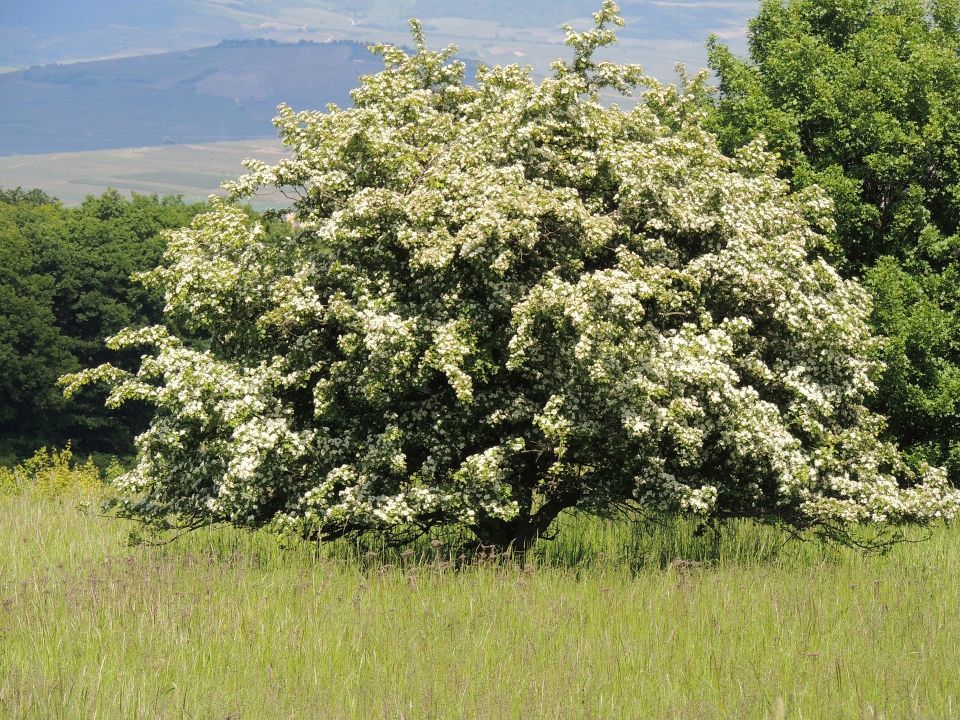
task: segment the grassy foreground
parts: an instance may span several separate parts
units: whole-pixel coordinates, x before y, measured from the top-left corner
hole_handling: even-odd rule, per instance
[[[490,718],[825,718],[960,718],[960,530],[942,528],[926,543],[900,546],[886,556],[865,556],[811,544],[782,543],[777,531],[741,524],[714,542],[695,539],[683,521],[638,533],[625,526],[570,519],[560,540],[543,544],[527,567],[489,562],[457,569],[426,546],[416,555],[403,558],[339,546],[320,552],[308,547],[283,548],[271,537],[215,529],[160,547],[127,547],[128,525],[82,512],[76,501],[25,495],[0,497],[0,718],[266,718]]]

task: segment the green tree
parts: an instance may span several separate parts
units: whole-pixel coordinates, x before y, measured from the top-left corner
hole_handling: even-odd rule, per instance
[[[0,277],[0,381],[0,454],[24,456],[43,444],[62,445],[71,439],[78,450],[132,453],[132,437],[147,426],[151,408],[131,405],[118,414],[104,411],[101,394],[90,393],[66,403],[56,386],[56,377],[80,367],[111,360],[126,367],[140,358],[106,353],[102,340],[126,325],[158,323],[162,318],[162,299],[131,280],[134,273],[156,267],[164,248],[163,230],[188,223],[202,205],[185,205],[180,199],[137,196],[127,200],[114,190],[88,199],[78,208],[65,208],[40,190],[0,190],[0,250],[3,260]]]
[[[235,200],[269,185],[300,195],[286,233],[269,234],[232,204],[219,202],[169,239],[165,264],[150,275],[175,319],[212,339],[208,349],[196,349],[161,326],[125,330],[111,340],[113,347],[152,347],[136,374],[106,364],[65,379],[68,393],[87,382],[112,382],[111,404],[143,399],[158,406],[150,429],[138,439],[138,466],[119,480],[122,512],[164,526],[230,522],[247,528],[273,524],[317,540],[372,530],[416,530],[452,523],[466,525],[486,545],[525,547],[566,507],[603,513],[626,502],[709,517],[747,516],[837,532],[856,521],[920,521],[955,515],[960,499],[938,468],[913,473],[877,435],[882,422],[861,405],[871,388],[866,292],[807,251],[823,240],[814,227],[829,224],[829,200],[817,189],[793,195],[775,174],[776,161],[754,143],[731,158],[720,153],[696,103],[705,75],[681,91],[644,77],[638,68],[596,61],[593,51],[614,41],[617,7],[608,0],[588,32],[566,31],[574,56],[539,85],[520,66],[481,68],[475,86],[463,83],[464,66],[426,48],[419,25],[413,23],[417,54],[382,45],[386,70],[361,82],[350,109],[299,113],[283,106],[276,122],[292,156],[275,166],[250,161],[250,173],[229,187]],[[603,88],[629,90],[643,83],[645,101],[629,112],[599,102]]]
[[[960,312],[957,286],[960,234],[960,4],[955,0],[765,0],[749,28],[750,59],[739,59],[714,38],[709,41],[710,64],[720,81],[712,126],[728,153],[762,136],[783,161],[781,172],[797,191],[817,184],[833,198],[837,226],[824,249],[846,274],[863,278],[874,299],[873,327],[888,339],[881,355],[887,367],[874,405],[889,418],[892,434],[915,459],[948,466],[953,482],[960,482]]]
[[[69,341],[70,352],[82,367],[109,361],[129,367],[139,361],[139,353],[111,353],[104,348],[103,340],[125,326],[153,324],[163,321],[162,298],[133,280],[133,274],[154,268],[160,261],[165,245],[164,231],[187,224],[204,206],[185,204],[176,196],[162,198],[134,194],[130,200],[111,190],[98,197],[90,196],[78,208],[69,208],[62,227],[63,243],[58,255],[47,259],[46,271],[57,280],[54,307],[57,327]],[[127,455],[133,451],[132,437],[147,427],[152,407],[131,404],[118,413],[105,411],[102,394],[89,393],[73,399],[67,437],[73,439],[78,450],[94,450]]]
[[[34,249],[20,228],[26,224],[48,226],[59,216],[59,208],[46,204],[33,204],[17,198],[18,206],[0,201],[0,456],[8,458],[24,452],[24,437],[46,441],[57,429],[50,424],[63,410],[67,403],[56,391],[56,378],[64,372],[78,367],[56,325],[53,311],[54,281],[39,265]]]

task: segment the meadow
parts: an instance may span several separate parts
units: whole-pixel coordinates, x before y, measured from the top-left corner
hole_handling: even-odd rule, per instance
[[[195,533],[163,545],[130,544],[131,524],[100,515],[89,473],[77,483],[46,468],[51,481],[0,494],[0,718],[290,718],[670,718],[675,720],[725,718],[931,718],[960,717],[960,529],[940,526],[926,542],[901,544],[884,555],[790,540],[777,529],[740,522],[701,536],[682,518],[630,523],[567,516],[555,541],[543,540],[523,562],[490,558],[463,564],[447,545],[424,542],[402,553],[372,541],[315,546],[222,527]]]

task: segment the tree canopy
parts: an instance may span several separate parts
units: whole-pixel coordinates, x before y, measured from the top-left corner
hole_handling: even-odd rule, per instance
[[[428,51],[419,24],[412,22],[417,51],[378,45],[386,67],[354,90],[352,108],[297,112],[283,106],[275,123],[292,156],[273,166],[250,160],[249,173],[228,187],[233,201],[270,186],[298,196],[287,233],[271,233],[228,201],[216,201],[188,227],[170,234],[164,263],[145,278],[163,293],[170,318],[212,341],[200,349],[160,325],[123,330],[111,346],[151,348],[136,373],[105,365],[65,378],[68,393],[93,380],[112,383],[111,404],[144,400],[157,406],[151,426],[138,440],[138,464],[119,480],[121,512],[164,526],[228,522],[245,527],[275,526],[320,540],[368,530],[464,525],[485,544],[525,546],[566,507],[601,513],[626,503],[711,517],[744,516],[830,530],[858,521],[924,521],[955,515],[960,499],[940,469],[905,465],[893,446],[878,439],[883,420],[862,405],[873,388],[868,295],[812,252],[832,227],[830,199],[816,187],[791,193],[772,155],[755,142],[726,157],[705,125],[702,74],[681,88],[659,84],[636,67],[599,61],[594,52],[614,41],[619,11],[607,0],[588,31],[565,30],[574,59],[554,63],[552,75],[538,83],[520,66],[481,68],[470,86],[453,49]],[[629,111],[598,101],[603,89],[642,90],[643,101]]]
[[[0,334],[0,438],[0,455],[12,455],[17,448],[13,436],[32,435],[41,431],[43,422],[61,411],[65,403],[55,390],[56,378],[64,372],[78,368],[57,328],[53,308],[55,283],[42,266],[36,233],[31,230],[38,225],[52,224],[59,215],[59,208],[47,202],[32,203],[10,193],[10,203],[5,196],[0,196]]]
[[[157,266],[165,243],[159,231],[184,225],[201,207],[184,205],[179,199],[135,196],[127,201],[114,190],[86,200],[79,208],[66,208],[40,190],[0,190],[0,456],[21,456],[44,444],[60,445],[71,439],[79,450],[131,454],[133,435],[146,427],[150,412],[148,407],[129,407],[121,414],[105,412],[101,397],[85,396],[66,403],[55,384],[59,375],[111,359],[126,366],[140,357],[120,358],[104,349],[103,339],[126,326],[162,322],[162,298],[131,280],[131,274]]]
[[[750,59],[739,59],[715,39],[710,42],[710,65],[719,78],[720,94],[711,124],[727,153],[762,136],[782,160],[781,174],[798,190],[816,184],[828,191],[834,203],[837,228],[830,235],[829,254],[845,274],[862,278],[874,297],[873,327],[887,339],[880,354],[886,365],[875,403],[876,410],[889,418],[893,436],[915,460],[947,465],[954,483],[960,482],[960,229],[960,4],[951,0],[765,0],[749,29]]]

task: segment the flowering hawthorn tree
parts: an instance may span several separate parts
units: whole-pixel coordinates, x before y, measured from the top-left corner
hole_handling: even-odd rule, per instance
[[[883,422],[861,405],[872,388],[867,295],[810,252],[830,223],[830,203],[816,187],[793,195],[776,175],[776,160],[756,143],[727,158],[701,123],[702,74],[681,88],[656,83],[635,66],[596,61],[593,51],[614,41],[619,9],[608,0],[587,33],[565,28],[574,61],[554,63],[552,75],[539,84],[520,66],[482,68],[469,86],[453,49],[427,51],[420,26],[412,21],[417,54],[378,45],[386,68],[353,91],[353,108],[301,113],[282,105],[275,123],[292,156],[273,166],[248,160],[249,174],[226,186],[234,201],[266,187],[297,194],[288,234],[271,233],[230,202],[218,200],[188,228],[170,234],[165,264],[145,277],[165,294],[168,315],[211,342],[202,350],[159,327],[126,330],[110,340],[113,347],[150,346],[136,375],[105,365],[65,379],[70,393],[89,381],[109,381],[112,405],[136,398],[156,404],[152,426],[138,438],[138,464],[118,481],[124,512],[142,519],[191,526],[212,522],[281,527],[318,540],[371,530],[461,524],[489,544],[527,546],[566,507],[599,512],[624,503],[714,517],[744,516],[829,529],[860,521],[911,522],[955,515],[960,499],[938,468],[907,468],[894,447],[877,439]],[[643,101],[630,111],[599,103],[599,91],[643,88]]]

